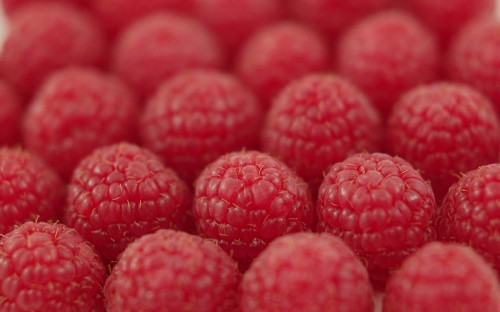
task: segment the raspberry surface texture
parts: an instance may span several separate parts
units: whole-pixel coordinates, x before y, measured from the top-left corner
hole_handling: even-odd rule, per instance
[[[476,88],[490,98],[500,115],[500,75],[500,22],[492,18],[490,19],[481,19],[472,23],[467,26],[458,34],[452,43],[447,58],[447,72],[450,79],[466,83]]]
[[[500,312],[500,285],[491,267],[477,254],[471,248],[464,246],[434,242],[424,246],[406,259],[403,263],[401,268],[392,275],[388,282],[385,296],[383,300],[383,312],[415,312],[419,311],[434,312],[453,312],[457,311],[470,312]]]
[[[257,98],[241,83],[231,75],[219,72],[198,70],[179,74],[162,84],[155,96],[148,102],[140,121],[140,129],[143,145],[162,157],[165,164],[173,168],[186,182],[191,183],[195,180],[204,167],[226,153],[245,149],[253,149],[257,147],[263,114],[261,106]]]
[[[430,180],[438,203],[440,203],[451,185],[458,180],[460,174],[475,169],[480,166],[498,161],[500,149],[500,123],[493,106],[485,97],[475,90],[465,85],[449,83],[436,83],[431,85],[416,88],[405,94],[395,106],[389,117],[386,142],[387,146],[391,153],[397,154],[411,163],[415,168],[419,169],[423,177]]]
[[[178,72],[188,69],[199,68],[211,69],[221,67],[223,63],[223,57],[222,52],[216,39],[206,27],[196,20],[183,16],[166,13],[157,13],[139,20],[126,29],[117,40],[112,56],[111,67],[116,74],[131,85],[140,95],[147,96],[151,95],[162,82]]]
[[[234,312],[237,305],[237,288],[241,278],[237,265],[222,249],[212,242],[193,235],[172,230],[159,230],[153,234],[146,235],[129,245],[122,255],[105,284],[104,293],[106,298],[107,308],[109,312],[145,311],[214,312]]]
[[[9,15],[11,15],[18,10],[26,5],[28,5],[32,3],[51,2],[57,2],[70,5],[74,5],[74,6],[79,8],[87,6],[88,0],[1,0],[2,3],[4,11]]]
[[[105,268],[99,255],[92,246],[86,241],[74,230],[62,224],[55,224],[27,222],[18,228],[0,238],[0,279],[2,283],[0,290],[0,310],[5,312],[42,311],[90,311],[94,308],[104,282]]]
[[[457,183],[452,186],[443,203],[439,212],[438,223],[438,237],[440,240],[463,243],[471,246],[500,272],[500,238],[497,234],[500,230],[500,164],[496,163],[477,168],[463,175]]]
[[[20,143],[21,136],[20,132],[21,126],[21,121],[23,112],[23,108],[21,100],[17,94],[10,85],[3,80],[0,80],[0,123],[2,126],[2,131],[0,131],[0,146],[13,145]]]
[[[365,151],[373,152],[379,149],[382,133],[382,129],[380,117],[367,98],[353,85],[340,77],[328,74],[317,74],[307,76],[293,82],[282,91],[272,104],[262,131],[261,145],[263,150],[279,158],[294,170],[309,183],[311,189],[315,194],[330,166],[352,154]]]
[[[326,176],[319,190],[317,206],[319,232],[329,232],[342,238],[354,251],[366,266],[376,287],[383,285],[391,271],[398,268],[404,258],[426,243],[436,239],[435,227],[436,205],[431,187],[411,165],[401,158],[379,153],[363,153],[354,155],[334,165]]]
[[[254,261],[242,279],[240,306],[242,312],[260,311],[265,312],[295,311],[324,312],[332,311],[355,312],[372,312],[373,308],[372,290],[366,269],[342,240],[330,234],[302,233],[295,233],[278,238],[272,242]]]
[[[8,81],[22,94],[28,97],[32,95],[44,80],[52,73],[57,70],[70,65],[91,66],[97,66],[103,64],[106,51],[106,45],[103,35],[95,22],[83,12],[71,7],[56,3],[35,2],[22,8],[12,17],[9,32],[3,46],[0,56],[0,71],[3,77]]]
[[[68,188],[68,206],[66,212],[66,221],[68,225],[73,227],[86,239],[93,243],[104,259],[112,261],[124,250],[129,243],[141,236],[155,231],[162,228],[182,229],[185,225],[186,213],[190,206],[191,200],[187,186],[176,174],[173,170],[164,166],[156,156],[147,150],[128,143],[122,143],[99,148],[82,160],[76,169]]]
[[[89,69],[77,68],[66,68],[52,75],[46,82],[28,108],[23,123],[23,141],[27,149],[39,155],[65,179],[69,179],[73,170],[81,159],[98,147],[126,140],[132,141],[136,140],[136,130],[139,108],[134,96],[123,83],[113,76]]]
[[[54,221],[61,217],[64,202],[65,194],[64,190],[65,186],[56,173],[37,157],[29,152],[14,148],[0,148],[0,234],[4,234],[12,230],[26,221],[36,221],[34,220],[46,221],[50,220]]]
[[[337,65],[339,73],[362,89],[383,115],[387,115],[394,103],[402,93],[415,86],[435,80],[438,76],[440,58],[436,40],[429,31],[421,25],[417,19],[406,13],[395,11],[388,11],[373,15],[363,20],[346,31],[338,45]]]
[[[245,271],[250,263],[273,239],[288,233],[310,230],[313,222],[313,203],[306,183],[284,164],[271,156],[255,151],[231,153],[221,157],[214,162],[208,165],[195,182],[195,196],[193,210],[198,230],[201,236],[211,238],[239,263],[240,270]]]
[[[241,49],[236,61],[235,70],[238,75],[263,101],[267,107],[273,99],[288,83],[309,73],[324,72],[329,69],[329,62],[328,49],[322,38],[312,30],[303,25],[291,22],[281,22],[261,29],[248,40]]]

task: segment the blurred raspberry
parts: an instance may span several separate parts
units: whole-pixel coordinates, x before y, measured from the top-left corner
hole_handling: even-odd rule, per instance
[[[256,148],[258,144],[258,138],[263,112],[257,99],[238,81],[230,75],[212,71],[194,71],[180,73],[162,85],[154,97],[148,102],[141,119],[140,128],[143,145],[161,156],[165,164],[173,168],[187,182],[191,184],[206,165],[228,152]]]
[[[24,143],[28,149],[39,155],[59,173],[64,179],[68,180],[73,170],[81,159],[98,147],[126,140],[134,140],[136,136],[136,119],[138,118],[139,108],[132,93],[120,81],[113,77],[90,69],[72,68],[67,68],[52,75],[43,86],[29,107],[24,119],[23,128]]]
[[[438,203],[440,203],[451,185],[458,180],[460,173],[464,173],[483,165],[498,161],[500,150],[500,123],[491,103],[477,91],[465,85],[446,83],[438,83],[427,86],[423,86],[412,90],[405,94],[395,106],[389,117],[386,140],[389,151],[402,157],[419,169],[423,177],[430,180]]]
[[[195,202],[193,208],[194,215],[199,233],[204,237],[211,238],[239,263],[240,270],[245,271],[251,262],[273,239],[288,233],[304,231],[311,228],[313,221],[313,204],[306,184],[291,170],[281,162],[270,156],[256,151],[230,153],[221,157],[206,167],[195,183]]]
[[[323,180],[324,174],[332,164],[343,160],[348,156],[357,152],[378,150],[382,133],[381,121],[377,113],[373,108],[366,97],[353,85],[339,77],[325,74],[326,75],[311,75],[291,83],[273,102],[265,124],[262,131],[262,149],[279,158],[294,170],[309,183],[314,194]]]
[[[434,242],[426,245],[411,255],[403,262],[402,267],[393,274],[388,282],[383,303],[383,312],[399,312],[403,311],[410,312],[424,311],[429,312],[453,312],[457,311],[470,312],[480,311],[485,312],[498,312],[500,307],[500,286],[492,269],[486,262],[469,247]]]
[[[90,311],[94,306],[104,281],[105,269],[101,259],[92,246],[81,237],[76,231],[62,224],[52,224],[27,222],[20,227],[0,238],[0,279],[2,283],[0,290],[0,310],[5,312],[58,311]]]
[[[111,261],[115,260],[119,253],[123,251],[129,243],[141,236],[155,231],[162,228],[182,229],[185,225],[185,215],[190,206],[190,199],[188,187],[178,177],[174,171],[164,166],[158,158],[147,150],[131,144],[123,143],[99,148],[82,160],[75,171],[68,189],[68,207],[66,213],[67,224],[73,227],[86,239],[93,243],[104,258]]]
[[[3,4],[3,8],[8,15],[11,15],[18,10],[26,5],[30,5],[31,3],[54,2],[54,3],[58,2],[62,4],[66,4],[73,5],[78,8],[87,6],[89,0],[1,0],[2,4]]]
[[[109,312],[134,311],[145,311],[212,312],[233,312],[237,303],[237,288],[241,277],[236,264],[227,254],[214,243],[196,236],[171,230],[159,230],[153,234],[146,235],[131,243],[120,257],[105,285],[104,291]]]
[[[410,164],[401,158],[378,153],[370,154],[365,153],[353,155],[342,162],[334,164],[319,190],[317,209],[319,221],[317,231],[331,233],[340,237],[353,249],[367,267],[372,280],[377,287],[382,286],[390,272],[399,267],[404,258],[426,243],[434,240],[436,236],[435,229],[436,204],[431,187]]]
[[[297,233],[277,238],[255,259],[250,268],[245,274],[241,283],[242,295],[240,302],[242,312],[258,311],[262,312],[299,311],[320,312],[337,311],[354,312],[373,311],[372,290],[366,270],[353,253],[342,240],[329,234]]]
[[[23,112],[22,102],[21,101],[13,89],[4,81],[0,79],[0,125],[2,125],[2,129],[0,132],[0,146],[9,145],[14,145],[20,143],[20,136],[21,120]]]

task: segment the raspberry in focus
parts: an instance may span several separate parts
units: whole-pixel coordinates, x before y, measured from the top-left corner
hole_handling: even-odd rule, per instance
[[[482,311],[487,312],[498,312],[500,305],[500,285],[491,267],[477,254],[471,248],[464,246],[434,242],[424,246],[406,259],[399,270],[392,275],[388,282],[385,296],[383,300],[383,312],[415,312],[419,311],[434,312],[453,312],[457,311],[470,312]]]
[[[21,100],[17,94],[9,84],[2,80],[0,80],[0,124],[2,128],[0,132],[0,146],[20,144],[21,134],[20,132],[21,128],[21,121],[23,112],[23,108]]]
[[[211,238],[239,263],[240,270],[245,271],[253,259],[275,238],[290,233],[310,230],[313,222],[313,203],[306,183],[284,164],[271,156],[255,151],[236,152],[225,155],[208,165],[195,182],[195,195],[193,211],[199,233],[203,237]]]
[[[371,279],[377,287],[383,285],[391,271],[399,267],[404,258],[428,242],[435,240],[436,236],[435,226],[436,212],[436,204],[431,187],[411,165],[401,158],[379,153],[364,153],[354,155],[332,166],[320,188],[317,205],[318,220],[318,232],[329,232],[342,238],[353,250],[367,267]]]
[[[0,310],[8,312],[53,311],[91,311],[98,301],[105,275],[105,268],[100,257],[91,244],[86,241],[74,230],[62,224],[55,224],[27,222],[18,228],[0,238],[0,279],[2,283],[0,290]]]
[[[372,290],[366,269],[359,261],[356,256],[342,240],[330,234],[302,233],[296,233],[280,237],[273,241],[254,261],[244,276],[241,285],[240,309],[244,312],[259,311],[263,312],[298,311],[321,312],[335,311],[356,312],[372,312],[373,308]]]
[[[190,184],[194,181],[204,167],[226,153],[239,150],[256,148],[258,144],[258,139],[263,113],[259,102],[250,91],[231,75],[213,71],[204,71],[198,70],[180,73],[160,86],[157,92],[147,104],[140,121],[140,131],[143,144],[161,157],[166,165],[174,169],[184,180]]]

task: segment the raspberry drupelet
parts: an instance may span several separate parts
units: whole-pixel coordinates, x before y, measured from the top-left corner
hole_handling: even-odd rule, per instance
[[[261,105],[257,99],[250,91],[231,75],[214,71],[195,70],[178,74],[160,86],[159,90],[147,104],[140,120],[140,129],[143,145],[159,155],[167,166],[172,167],[189,185],[193,182],[205,166],[219,157],[229,152],[245,149],[252,149],[257,148],[261,123],[263,116]]]
[[[453,312],[457,311],[468,312],[498,312],[500,308],[500,285],[491,267],[476,253],[471,248],[454,244],[446,244],[435,242],[424,246],[406,259],[399,270],[392,275],[388,282],[385,296],[383,300],[383,312]]]
[[[256,258],[244,276],[241,285],[241,292],[240,307],[242,312],[250,312],[254,311],[269,312],[307,311],[312,312],[373,312],[372,290],[366,269],[342,240],[330,234],[302,233],[296,233],[283,236],[276,239]]]
[[[262,131],[261,145],[263,150],[280,159],[295,171],[308,182],[313,193],[317,193],[319,186],[323,180],[323,175],[332,164],[343,160],[349,155],[364,151],[373,152],[379,149],[382,133],[381,121],[376,110],[372,107],[368,99],[353,85],[340,77],[328,74],[317,74],[307,76],[293,82],[280,93],[272,104]]]
[[[0,310],[6,312],[53,311],[90,311],[98,305],[99,298],[105,275],[105,268],[100,257],[91,244],[86,241],[73,229],[61,224],[53,224],[28,222],[0,238],[0,279],[2,283],[0,290]]]
[[[402,157],[420,171],[423,177],[430,180],[438,203],[440,203],[451,185],[458,180],[460,174],[467,172],[483,165],[498,161],[500,149],[500,123],[493,106],[483,95],[466,85],[450,83],[437,83],[416,88],[403,95],[390,114],[386,131],[387,136],[386,141],[387,147],[390,152]]]
[[[0,132],[0,146],[20,144],[21,138],[21,122],[23,111],[23,106],[20,98],[10,85],[3,80],[0,80],[0,125],[2,125],[2,129]]]
[[[98,147],[127,140],[132,141],[136,140],[136,127],[139,111],[139,107],[134,96],[123,83],[114,77],[91,69],[75,68],[68,68],[55,73],[45,82],[40,91],[28,108],[23,123],[23,141],[27,149],[39,155],[60,174],[63,179],[68,180],[73,170],[81,159]]]
[[[236,73],[263,101],[264,106],[269,106],[274,97],[290,82],[307,74],[326,71],[330,68],[328,49],[323,39],[311,29],[303,25],[291,22],[281,22],[263,28],[252,36],[242,47],[237,58],[235,68]]]
[[[120,257],[105,285],[104,292],[106,300],[107,312],[126,312],[141,311],[145,312],[166,311],[191,312],[234,312],[238,304],[237,291],[241,276],[236,264],[222,249],[212,242],[187,233],[170,230],[158,230],[157,232],[143,236],[128,246]]]
[[[18,149],[10,148],[0,148],[0,234],[4,234],[27,221],[46,221],[59,219],[62,215],[65,193],[65,186],[56,173],[37,157],[29,152]]]
[[[106,52],[106,45],[103,35],[95,22],[83,12],[71,7],[56,3],[35,2],[20,9],[11,19],[10,30],[5,41],[0,57],[0,71],[3,77],[14,86],[21,95],[29,98],[50,74],[64,67],[73,65],[78,66],[99,66],[103,64]]]
[[[419,21],[411,15],[396,11],[388,11],[375,14],[363,20],[346,31],[338,45],[337,65],[339,74],[350,80],[359,87],[372,101],[375,107],[386,117],[395,101],[407,90],[420,84],[430,82],[438,78],[440,57],[436,41],[430,32],[421,25]]]
[[[199,233],[203,237],[211,238],[239,263],[239,269],[244,272],[251,262],[273,239],[288,233],[310,230],[313,222],[313,203],[306,183],[284,164],[271,156],[255,151],[236,152],[225,155],[208,165],[195,182],[195,195],[193,211]]]
[[[411,165],[401,158],[379,153],[363,153],[354,155],[332,166],[319,190],[317,206],[319,232],[329,232],[342,238],[354,251],[366,266],[372,280],[377,288],[381,287],[392,270],[398,268],[404,258],[426,243],[436,239],[435,225],[436,213],[436,204],[431,187]]]
[[[114,261],[130,242],[141,236],[163,228],[183,229],[187,224],[186,214],[190,208],[191,200],[187,186],[176,174],[173,170],[164,166],[156,156],[147,150],[128,143],[122,143],[99,148],[81,161],[75,171],[68,188],[68,206],[66,212],[66,221],[68,225],[73,227],[86,239],[93,243],[105,260]]]
[[[128,27],[117,40],[112,54],[111,67],[116,74],[133,87],[138,94],[147,97],[154,93],[157,87],[163,82],[175,74],[184,70],[197,68],[206,69],[220,68],[224,63],[223,54],[215,37],[206,27],[196,20],[186,17],[169,13],[156,13],[140,19]]]
[[[72,5],[78,8],[82,8],[87,6],[88,0],[1,0],[4,9],[6,13],[10,16],[23,7],[32,3],[51,2],[57,2],[65,4]]]

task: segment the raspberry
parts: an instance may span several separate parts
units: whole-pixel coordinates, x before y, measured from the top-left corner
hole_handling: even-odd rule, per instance
[[[24,143],[28,149],[40,155],[46,162],[54,167],[65,180],[69,179],[74,168],[81,159],[98,147],[124,140],[135,140],[136,121],[139,109],[134,97],[122,83],[112,76],[88,69],[69,68],[60,71],[51,76],[45,83],[28,109],[23,125],[24,135]]]
[[[440,58],[437,46],[433,36],[413,17],[402,12],[394,11],[389,11],[376,14],[363,20],[348,30],[344,35],[338,45],[338,67],[339,73],[360,87],[369,97],[384,116],[388,114],[393,104],[402,93],[413,87],[423,83],[429,82],[437,78]]]
[[[101,259],[92,246],[87,242],[74,230],[62,224],[53,224],[28,222],[7,234],[0,239],[0,279],[2,283],[0,290],[0,310],[5,312],[42,311],[90,311],[98,299],[99,292],[104,281],[105,269]]]
[[[87,4],[88,0],[2,0],[3,8],[8,15],[12,14],[21,8],[26,5],[30,5],[31,3],[48,2],[57,2],[65,4],[73,5],[77,7],[85,7]]]
[[[498,114],[500,114],[500,76],[500,22],[493,19],[481,19],[465,27],[457,36],[451,45],[447,61],[448,75],[451,79],[469,84],[488,96],[496,108]]]
[[[86,239],[93,243],[97,249],[105,259],[113,261],[126,247],[129,243],[141,236],[155,231],[161,228],[182,228],[186,212],[190,205],[189,189],[178,177],[174,171],[164,166],[156,156],[147,150],[131,144],[122,143],[100,148],[96,150],[80,162],[74,173],[68,189],[68,207],[66,213],[67,224],[73,227]]]
[[[368,277],[367,271],[341,239],[328,234],[304,233],[295,233],[278,238],[272,242],[255,260],[244,276],[241,285],[242,293],[240,304],[242,312],[251,311],[311,311],[347,311],[352,312],[373,311],[372,289]]]
[[[324,74],[308,76],[291,83],[273,102],[265,124],[262,131],[262,149],[282,160],[308,182],[313,191],[317,191],[323,179],[323,174],[332,164],[343,160],[352,153],[366,151],[374,151],[378,149],[382,131],[380,118],[367,99],[356,87],[339,77],[333,75]]]
[[[20,127],[23,110],[22,104],[19,98],[13,89],[4,81],[0,80],[0,123],[2,126],[2,131],[0,131],[0,146],[9,145],[14,145],[20,142]]]
[[[221,156],[229,152],[246,148],[256,148],[258,143],[258,134],[263,113],[257,99],[238,81],[230,75],[212,71],[194,71],[180,73],[162,85],[154,97],[148,102],[141,119],[140,128],[144,146],[150,149],[162,157],[165,163],[173,168],[185,181],[192,183],[204,167]]]
[[[411,165],[401,158],[379,153],[370,154],[364,153],[354,155],[339,163],[333,165],[320,188],[317,205],[318,219],[318,231],[331,233],[344,239],[365,264],[375,285],[382,286],[389,273],[400,265],[403,259],[424,244],[436,238],[435,228],[436,204],[431,187]]]
[[[195,182],[195,200],[193,211],[199,233],[203,236],[211,238],[238,262],[241,271],[245,271],[252,260],[275,238],[288,233],[304,231],[311,228],[313,221],[313,203],[306,185],[294,172],[281,162],[270,156],[256,151],[234,152],[221,157],[214,162],[208,165]]]
[[[195,68],[220,68],[223,63],[222,53],[213,35],[200,22],[181,16],[164,13],[158,13],[139,20],[124,31],[117,41],[112,58],[112,68],[115,73],[126,81],[140,94],[144,96],[150,96],[161,83],[180,71]]]
[[[291,81],[309,73],[327,71],[329,66],[328,61],[328,48],[320,37],[310,29],[302,25],[289,22],[283,22],[263,28],[249,39],[242,48],[237,58],[236,69],[237,74],[264,102],[268,106],[276,94]]]
[[[423,86],[410,91],[401,98],[392,111],[388,121],[386,141],[391,152],[402,157],[419,169],[423,177],[430,180],[438,203],[440,202],[452,184],[457,181],[460,173],[469,171],[485,164],[498,161],[500,146],[498,135],[500,131],[500,124],[492,104],[484,97],[476,91],[465,85],[446,83],[436,83],[428,86]]]
[[[426,245],[406,259],[403,263],[401,269],[395,272],[388,282],[383,303],[383,312],[401,311],[414,312],[418,311],[439,312],[470,311],[499,312],[500,302],[500,287],[493,271],[481,257],[468,247],[435,242]]]
[[[461,177],[459,181],[450,188],[449,192],[445,198],[439,212],[438,223],[438,237],[440,240],[463,243],[471,246],[496,268],[500,275],[500,238],[497,234],[500,230],[500,164],[496,163],[480,167],[467,173]]]
[[[143,236],[130,245],[121,256],[111,275],[106,282],[104,290],[109,312],[120,311],[177,311],[181,312],[196,311],[205,312],[216,311],[225,312],[234,311],[237,303],[237,288],[241,277],[235,262],[221,249],[214,243],[193,235],[172,230],[159,230],[153,234]]]
[[[2,74],[19,92],[28,97],[32,95],[47,76],[57,70],[70,65],[93,66],[101,65],[104,60],[106,45],[100,30],[88,16],[74,8],[55,3],[45,3],[41,2],[28,5],[17,11],[12,20],[9,33],[4,44],[0,57],[0,70]]]

